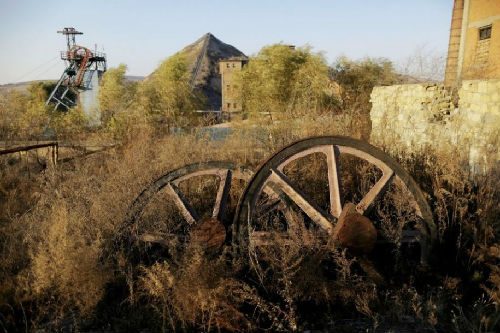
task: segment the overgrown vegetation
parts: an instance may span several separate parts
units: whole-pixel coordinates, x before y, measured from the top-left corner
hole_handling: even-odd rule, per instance
[[[15,140],[37,140],[50,138],[56,136],[61,139],[78,136],[79,134],[88,130],[88,120],[84,112],[79,108],[74,108],[71,112],[63,113],[53,110],[53,107],[44,104],[50,91],[54,88],[54,83],[34,82],[28,88],[27,94],[14,91],[10,92],[5,96],[0,94],[0,128],[1,134],[0,140],[4,141]]]
[[[329,77],[329,69],[323,56],[319,53],[313,53],[309,47],[295,49],[287,45],[279,44],[263,48],[256,56],[252,57],[248,65],[244,67],[237,78],[236,83],[241,102],[245,111],[255,116],[261,113],[268,113],[273,114],[277,117],[294,117],[306,115],[315,115],[326,112],[332,112],[338,102],[333,94],[329,89],[332,82]]]
[[[408,329],[469,332],[491,331],[498,328],[499,265],[498,218],[500,211],[496,172],[476,177],[469,182],[467,172],[456,165],[454,152],[433,152],[424,157],[399,157],[429,196],[439,231],[439,237],[429,267],[424,271],[389,277],[386,284],[379,285],[359,270],[357,258],[325,244],[305,241],[306,234],[298,233],[294,245],[278,244],[268,259],[275,268],[264,288],[252,278],[253,269],[243,262],[231,260],[230,247],[214,258],[195,246],[174,255],[170,252],[154,264],[113,246],[128,208],[134,199],[152,180],[168,170],[196,161],[211,160],[229,160],[246,167],[253,167],[275,148],[259,135],[249,141],[247,129],[242,127],[225,140],[225,145],[194,135],[176,135],[163,138],[143,132],[121,148],[83,160],[76,160],[31,176],[19,165],[2,164],[2,215],[1,219],[2,257],[1,270],[2,326],[8,331],[45,327],[50,330],[103,328],[115,330],[140,330],[148,327],[155,330],[212,330],[243,331],[255,329],[287,330],[312,328],[343,329],[357,325],[368,327],[404,327]],[[319,122],[309,121],[306,126],[290,122],[272,128],[274,137],[284,144],[315,134],[350,134],[347,127],[337,128],[326,118]],[[144,247],[145,255],[155,248]]]
[[[55,113],[43,105],[48,89],[42,84],[33,85],[28,96],[12,93],[0,100],[2,140],[41,138],[50,128],[58,138],[113,138],[121,143],[113,149],[52,167],[14,156],[1,156],[0,164],[0,326],[4,332],[44,330],[49,331],[105,330],[110,331],[282,331],[318,329],[340,332],[377,331],[491,332],[500,330],[500,226],[499,171],[493,167],[488,173],[471,175],[461,161],[467,160],[453,149],[429,151],[424,156],[393,154],[413,176],[425,193],[433,211],[439,234],[428,265],[406,268],[400,249],[400,224],[409,223],[415,218],[405,211],[399,191],[387,196],[394,208],[388,212],[380,208],[381,228],[396,249],[381,261],[389,263],[381,272],[396,272],[380,277],[371,272],[365,259],[317,238],[310,228],[295,228],[290,242],[278,242],[260,255],[258,265],[249,252],[237,257],[229,242],[214,256],[195,243],[170,242],[164,246],[147,244],[120,237],[128,209],[139,193],[155,179],[169,171],[189,163],[213,160],[231,161],[238,166],[253,169],[276,150],[298,139],[320,135],[362,136],[361,119],[369,111],[368,95],[374,85],[399,82],[388,61],[368,59],[358,62],[340,58],[331,70],[321,57],[306,48],[293,50],[283,44],[262,49],[242,74],[242,100],[252,120],[233,124],[231,134],[223,140],[213,140],[200,128],[188,134],[168,134],[167,127],[193,127],[201,122],[186,115],[201,101],[189,92],[188,70],[183,55],[178,55],[164,62],[152,77],[137,85],[124,80],[125,66],[106,72],[99,98],[103,114],[101,127],[89,129],[80,110],[74,109],[66,113]],[[160,196],[149,208],[148,218],[158,224],[177,224],[176,220],[162,220],[168,207]],[[318,184],[313,181],[321,169],[296,170],[306,193],[320,193]],[[366,174],[368,178],[346,179],[346,187],[365,190],[374,174],[364,166],[352,163],[352,170]],[[289,223],[303,224],[303,216],[289,211],[285,217]],[[342,88],[337,95],[329,89],[332,77]],[[208,199],[201,185],[189,195]],[[383,223],[397,220],[397,226]]]
[[[192,91],[189,83],[191,74],[188,69],[187,58],[181,52],[165,60],[150,77],[144,81],[139,90],[139,94],[137,100],[137,108],[150,117],[153,122],[164,124],[168,127],[185,127],[189,125],[193,125],[193,114],[191,111],[204,107],[204,102],[202,96]]]
[[[387,59],[366,58],[359,61],[354,61],[345,57],[339,57],[333,66],[332,73],[332,78],[342,86],[342,100],[344,101],[343,108],[352,108],[363,114],[369,113],[370,108],[369,97],[374,86],[389,85],[395,84],[403,82],[399,75],[394,70],[392,62]]]

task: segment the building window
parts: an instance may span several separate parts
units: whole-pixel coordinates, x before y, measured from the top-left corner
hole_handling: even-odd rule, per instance
[[[229,91],[230,90],[230,86],[228,83],[226,86],[226,90]]]
[[[486,26],[479,28],[479,40],[482,40],[491,38],[491,30],[492,26],[491,25],[487,25],[489,26]]]
[[[227,103],[227,108],[230,109],[231,103]]]
[[[226,68],[230,68],[230,63],[226,63]]]
[[[479,38],[476,45],[474,57],[473,61],[473,65],[478,66],[487,66],[489,59],[489,51],[491,40],[491,31],[492,25],[487,25],[489,26],[484,26],[479,28],[478,33],[479,31]]]
[[[237,107],[237,103],[234,103],[233,106],[236,110]]]
[[[232,63],[232,67],[235,68],[236,67],[236,63]]]

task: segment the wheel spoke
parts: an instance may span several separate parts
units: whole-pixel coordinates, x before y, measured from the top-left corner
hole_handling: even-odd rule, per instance
[[[382,195],[389,186],[394,176],[394,171],[388,168],[382,169],[383,174],[381,178],[377,182],[362,199],[357,205],[356,209],[360,214],[364,214],[369,212],[369,211],[373,206],[374,202]]]
[[[356,206],[352,203],[351,202],[347,202],[344,206],[336,223],[333,231],[333,235],[335,240],[338,240],[338,235],[340,231],[343,226],[345,218],[349,215],[353,214],[356,210]]]
[[[327,158],[328,174],[329,193],[330,201],[330,209],[331,215],[338,219],[341,213],[342,209],[342,198],[340,192],[341,185],[340,178],[340,171],[339,167],[340,163],[339,156],[340,158],[340,152],[337,147],[331,145],[328,149],[326,153]]]
[[[185,199],[177,186],[169,182],[166,187],[168,192],[173,199],[175,204],[181,212],[183,216],[189,224],[194,224],[199,218],[197,214],[193,208],[189,204]]]
[[[279,232],[257,231],[251,232],[249,237],[251,246],[269,246],[278,244],[282,244],[286,245],[287,243],[291,243],[291,239],[289,234],[284,232]]]
[[[231,170],[224,170],[226,171],[220,174],[220,181],[216,199],[212,216],[220,221],[221,221],[224,213],[229,193],[231,186],[232,174]]]
[[[317,224],[329,233],[333,232],[333,227],[331,223],[326,216],[326,214],[314,203],[306,199],[306,196],[298,189],[279,171],[272,167],[271,174],[268,180],[274,183],[294,202],[308,215],[311,220]]]

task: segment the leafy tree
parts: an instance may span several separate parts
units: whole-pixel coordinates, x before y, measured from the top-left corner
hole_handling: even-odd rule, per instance
[[[316,113],[332,107],[335,101],[333,97],[328,91],[330,82],[329,69],[321,53],[312,53],[309,47],[295,49],[283,44],[276,44],[263,48],[256,56],[251,58],[249,62],[235,78],[236,84],[244,110],[251,113],[268,112],[290,116],[308,113]]]
[[[42,136],[47,128],[50,121],[50,106],[45,105],[45,102],[48,96],[48,90],[43,82],[32,82],[28,88],[28,95],[24,107],[24,111],[20,117],[20,124],[24,138],[30,137],[33,138]]]
[[[384,58],[367,58],[357,61],[351,60],[344,56],[337,59],[333,66],[332,73],[332,78],[342,86],[342,99],[344,103],[343,109],[355,109],[364,113],[368,113],[370,109],[370,95],[374,86],[381,85],[390,85],[400,83],[401,79],[399,75],[395,72],[392,62]]]
[[[60,139],[65,138],[74,138],[74,136],[82,133],[88,130],[89,119],[87,115],[80,106],[76,106],[65,112],[55,110],[51,110],[50,115],[50,123],[48,128],[55,131],[56,137]]]
[[[130,106],[135,96],[136,85],[131,82],[126,82],[125,75],[127,68],[126,64],[121,64],[116,68],[112,68],[105,72],[102,79],[98,97],[101,116],[101,121],[105,127],[110,121],[121,113],[126,111]]]
[[[186,126],[191,124],[193,119],[193,111],[202,106],[203,102],[202,98],[195,93],[189,83],[191,74],[188,67],[188,60],[184,53],[178,53],[165,60],[153,74],[147,79],[143,83],[139,88],[138,99],[138,105],[149,118],[152,122],[165,124],[169,127],[174,126]]]
[[[54,131],[57,137],[67,137],[83,131],[87,126],[88,120],[84,112],[79,108],[73,108],[66,112],[62,112],[54,110],[52,105],[46,106],[45,102],[49,94],[54,87],[54,83],[50,82],[32,82],[27,89],[27,93],[23,93],[11,90],[5,95],[0,96],[0,136],[1,140],[12,140],[47,139],[48,135],[52,136],[50,129]]]
[[[333,65],[332,72],[332,79],[339,83],[341,88],[340,91],[343,112],[349,116],[349,121],[350,135],[356,137],[368,140],[370,136],[371,128],[370,111],[371,109],[370,96],[374,86],[381,85],[391,85],[401,82],[401,76],[394,71],[392,62],[384,58],[367,58],[355,61],[344,57],[339,57]]]
[[[8,91],[5,95],[0,95],[0,135],[2,140],[17,139],[33,139],[42,136],[49,122],[50,116],[49,108],[44,104],[49,92],[53,88],[54,84],[45,82],[32,82],[27,89],[27,94],[13,90]]]

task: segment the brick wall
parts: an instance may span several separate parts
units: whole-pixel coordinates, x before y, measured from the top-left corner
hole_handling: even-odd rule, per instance
[[[448,87],[454,85],[457,79],[458,61],[461,33],[462,23],[464,4],[464,0],[455,0],[454,5],[451,24],[449,41],[447,62],[446,67],[445,79],[445,83]]]

